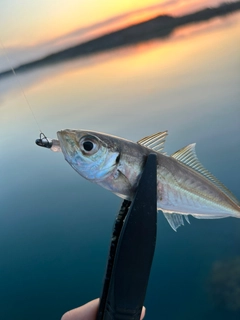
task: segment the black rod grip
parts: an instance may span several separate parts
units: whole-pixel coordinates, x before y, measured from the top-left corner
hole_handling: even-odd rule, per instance
[[[107,297],[103,314],[101,320],[139,320],[146,293],[155,247],[157,230],[157,162],[155,154],[150,154],[147,159],[136,193],[135,197],[131,205],[123,226],[118,243]]]

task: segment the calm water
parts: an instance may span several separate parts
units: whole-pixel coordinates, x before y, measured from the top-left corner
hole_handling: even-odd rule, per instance
[[[115,134],[135,141],[145,136],[159,131],[170,130],[165,149],[169,154],[190,143],[196,142],[199,159],[215,175],[240,199],[240,160],[240,43],[240,14],[235,14],[223,19],[215,19],[208,23],[177,30],[170,38],[151,42],[19,75],[19,79],[42,131],[53,139],[60,128],[84,128]],[[64,160],[63,156],[35,146],[34,141],[38,136],[39,130],[14,78],[9,78],[0,82],[0,198],[1,202],[0,227],[0,319],[59,319],[64,312],[98,296],[101,291],[111,231],[115,215],[121,202],[116,196],[84,180],[73,171]],[[191,224],[180,228],[175,234],[160,212],[159,216],[157,245],[145,304],[147,308],[147,319],[221,319],[240,319],[240,309],[233,311],[228,307],[220,306],[208,295],[215,287],[209,289],[209,280],[214,263],[226,261],[240,256],[240,219],[204,220],[191,219]],[[234,289],[240,288],[239,272],[232,273]],[[225,298],[226,278],[225,272],[219,285],[220,291]],[[239,299],[230,295],[230,299]]]

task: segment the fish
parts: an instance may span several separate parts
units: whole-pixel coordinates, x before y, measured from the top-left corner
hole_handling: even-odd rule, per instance
[[[190,144],[168,156],[164,151],[164,145],[168,132],[166,131],[153,134],[135,142],[122,138],[104,133],[87,130],[74,130],[66,129],[57,132],[58,140],[58,151],[62,151],[66,160],[73,169],[84,178],[103,187],[123,199],[132,200],[135,194],[147,158],[149,154],[156,154],[157,160],[157,209],[162,212],[173,230],[177,232],[177,228],[184,224],[184,218],[189,224],[189,215],[199,219],[216,219],[228,217],[233,217],[240,218],[240,202],[230,191],[201,164],[197,157],[195,149],[195,144]]]

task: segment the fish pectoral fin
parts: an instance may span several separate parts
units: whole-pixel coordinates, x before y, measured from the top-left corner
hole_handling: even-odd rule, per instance
[[[117,180],[121,182],[121,184],[123,184],[126,188],[131,189],[132,187],[132,186],[129,181],[128,179],[121,170],[118,169],[117,172]]]
[[[162,211],[165,217],[170,225],[174,231],[177,231],[177,228],[184,224],[184,222],[183,215],[174,213],[170,213]],[[186,221],[190,224],[190,222],[188,218],[188,216],[184,215]]]
[[[163,153],[164,145],[168,132],[166,131],[162,132],[159,132],[150,136],[143,138],[137,142],[137,143],[153,150],[157,152]]]

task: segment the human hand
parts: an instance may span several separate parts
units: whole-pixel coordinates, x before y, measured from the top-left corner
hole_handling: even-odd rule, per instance
[[[99,306],[99,299],[95,299],[80,307],[74,309],[67,312],[62,316],[61,320],[96,320],[98,310]],[[147,308],[143,307],[141,316],[140,320],[142,320],[143,319],[145,315],[146,309]]]

